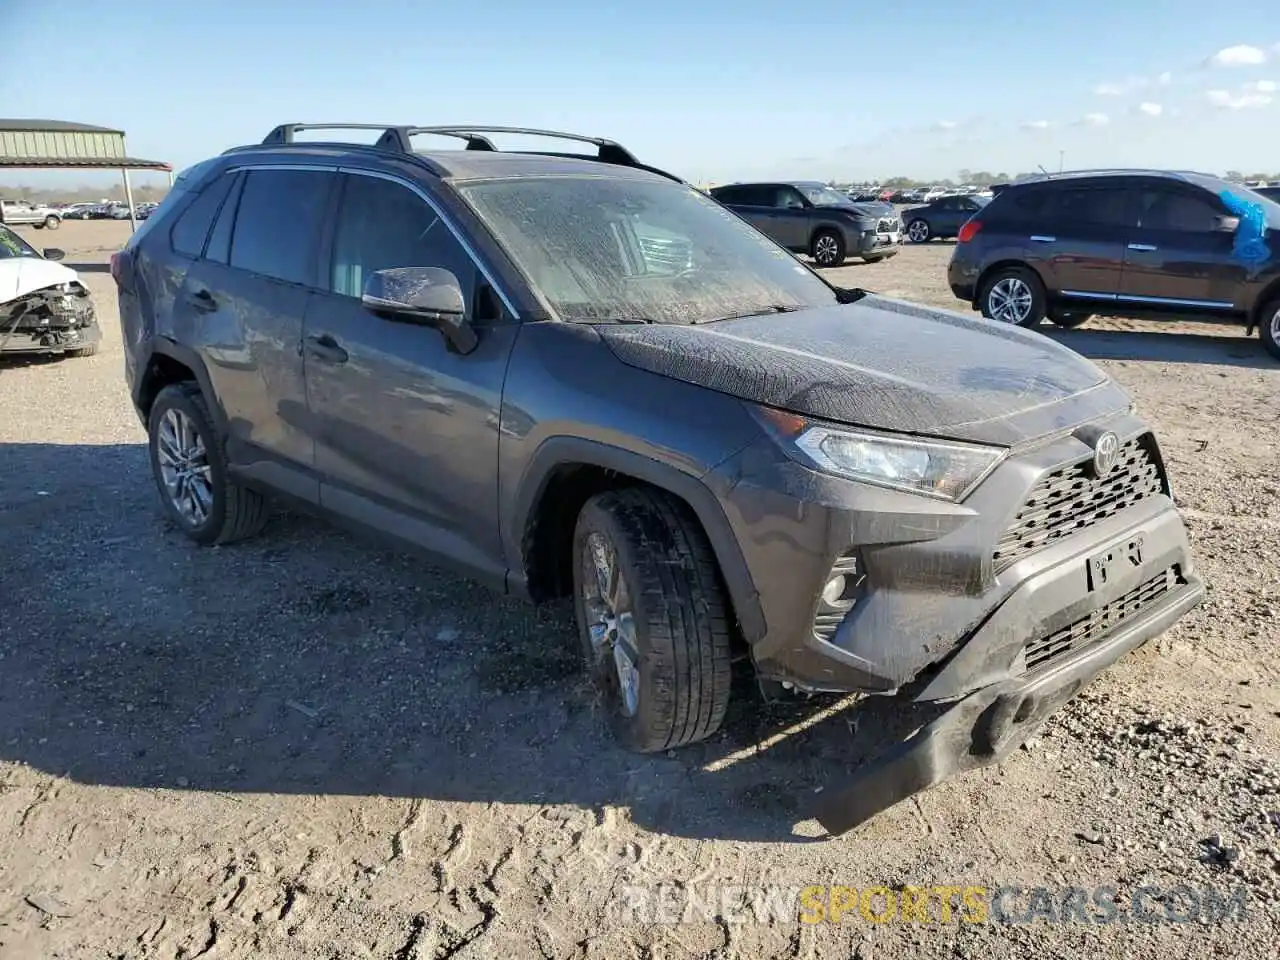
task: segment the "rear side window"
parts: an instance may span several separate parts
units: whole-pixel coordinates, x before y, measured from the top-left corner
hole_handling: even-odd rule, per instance
[[[205,259],[222,264],[229,264],[231,243],[240,192],[246,175],[242,172],[226,177],[231,184],[230,191],[222,205],[205,249]]]
[[[233,177],[224,175],[218,177],[206,186],[187,206],[175,221],[170,233],[171,245],[174,251],[191,258],[197,258],[202,254],[210,229],[231,185]]]
[[[1216,218],[1224,214],[1226,208],[1221,208],[1207,196],[1202,196],[1185,192],[1156,188],[1143,191],[1141,201],[1141,226],[1148,229],[1193,233],[1208,232],[1213,230]]]
[[[1036,188],[1006,188],[998,193],[984,210],[983,220],[989,222],[1027,223],[1037,221],[1043,217],[1049,195],[1047,190]]]
[[[231,244],[230,265],[262,276],[315,287],[317,240],[334,175],[319,171],[254,169],[247,172],[240,196]]]
[[[1128,226],[1132,221],[1128,211],[1128,190],[1116,187],[1082,187],[1051,190],[1051,199],[1043,213],[1055,221],[1065,224],[1075,224],[1109,226]]]

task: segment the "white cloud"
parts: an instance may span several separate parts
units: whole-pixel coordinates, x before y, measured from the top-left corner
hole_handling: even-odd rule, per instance
[[[1163,112],[1163,107],[1161,104],[1152,102],[1143,102],[1138,106],[1138,110],[1144,114],[1151,117],[1159,117]]]
[[[1266,94],[1276,93],[1280,87],[1275,81],[1269,80],[1258,80],[1243,84],[1243,90]]]
[[[1111,119],[1107,114],[1095,112],[1089,113],[1077,121],[1077,125],[1094,126],[1096,127],[1109,125]]]
[[[1044,130],[1049,128],[1053,125],[1050,120],[1039,120],[1025,121],[1020,124],[1023,129],[1036,130]]]
[[[1130,76],[1118,81],[1111,81],[1100,83],[1094,86],[1093,91],[1095,95],[1104,96],[1122,96],[1128,93],[1150,86],[1151,82],[1149,78],[1141,76]],[[1162,73],[1161,78],[1168,76],[1171,81],[1171,75]],[[1162,79],[1161,83],[1168,82]]]
[[[1237,94],[1220,89],[1206,91],[1206,98],[1211,104],[1220,108],[1235,110],[1266,107],[1273,99],[1269,94],[1260,92],[1248,92]]]
[[[1102,83],[1095,86],[1093,91],[1096,95],[1103,96],[1121,96],[1126,92],[1122,85],[1114,83]]]
[[[1167,86],[1172,82],[1173,76],[1171,72],[1165,71],[1158,76],[1156,81],[1159,86]]]
[[[948,120],[942,120],[936,122],[933,127],[934,130],[943,131],[955,129],[958,125],[956,121]]]
[[[1267,58],[1266,52],[1258,47],[1243,44],[1221,49],[1209,58],[1210,63],[1217,66],[1250,66],[1259,65],[1265,62]]]

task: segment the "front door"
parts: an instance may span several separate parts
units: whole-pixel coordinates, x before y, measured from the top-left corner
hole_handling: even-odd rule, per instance
[[[500,575],[503,569],[498,532],[497,477],[500,405],[507,360],[519,330],[467,252],[432,206],[406,185],[379,177],[346,173],[330,246],[327,292],[313,298],[307,310],[303,340],[305,372],[322,505],[483,572]],[[478,333],[478,348],[464,356],[453,351],[439,331],[420,324],[380,318],[362,307],[360,298],[365,281],[376,270],[400,266],[444,267],[459,277],[467,303],[467,316]]]
[[[1247,267],[1233,256],[1234,234],[1215,229],[1218,218],[1227,214],[1226,207],[1206,191],[1160,182],[1140,189],[1139,222],[1128,243],[1121,300],[1149,309],[1179,311],[1231,309],[1246,284]]]
[[[787,247],[794,250],[808,250],[814,218],[813,207],[795,187],[783,185],[777,188],[773,217],[775,222],[774,232],[777,239]]]

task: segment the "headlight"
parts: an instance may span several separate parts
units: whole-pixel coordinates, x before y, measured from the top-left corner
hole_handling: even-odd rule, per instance
[[[791,414],[768,411],[764,418],[775,431],[784,433],[784,448],[796,459],[818,470],[873,484],[958,502],[983,480],[1006,454],[999,448],[842,428],[813,423]]]

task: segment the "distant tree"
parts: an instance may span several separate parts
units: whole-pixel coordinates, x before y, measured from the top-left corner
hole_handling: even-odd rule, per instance
[[[1246,179],[1242,173],[1237,170],[1229,170],[1225,173],[1224,178],[1230,181],[1240,181]]]

